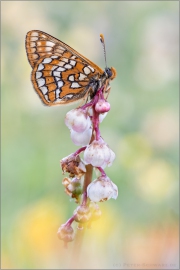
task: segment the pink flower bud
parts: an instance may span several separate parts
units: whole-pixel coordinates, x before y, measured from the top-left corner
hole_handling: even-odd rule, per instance
[[[72,129],[71,129],[70,133],[71,131],[71,138],[74,144],[80,146],[84,146],[88,144],[91,138],[92,134],[92,128],[89,128],[87,129],[83,132],[81,133],[77,132]]]
[[[100,113],[99,116],[99,122],[101,123],[104,119],[106,116],[108,112],[103,112],[105,113]],[[92,117],[93,115],[93,110],[94,109],[90,108],[88,110],[88,115]]]
[[[101,113],[108,112],[110,109],[110,105],[107,101],[103,99],[99,99],[95,106],[95,108],[96,112]]]
[[[106,176],[101,176],[88,185],[87,190],[87,194],[91,201],[96,202],[102,202],[110,199],[111,198],[116,199],[118,195],[118,189],[116,185]]]
[[[80,109],[74,109],[70,111],[66,114],[65,121],[65,123],[68,128],[80,133],[85,131],[85,130],[89,129],[91,125],[91,121],[89,116],[88,115],[84,110]]]

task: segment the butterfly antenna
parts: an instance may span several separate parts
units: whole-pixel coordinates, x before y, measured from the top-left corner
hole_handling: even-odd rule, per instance
[[[104,52],[105,64],[107,69],[106,55],[105,45],[104,36],[103,34],[100,34],[100,40],[102,44]]]

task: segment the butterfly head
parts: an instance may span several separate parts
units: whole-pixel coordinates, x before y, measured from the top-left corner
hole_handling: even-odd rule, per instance
[[[105,73],[108,80],[109,79],[113,80],[116,76],[116,69],[112,67],[110,68],[106,67],[105,69]]]

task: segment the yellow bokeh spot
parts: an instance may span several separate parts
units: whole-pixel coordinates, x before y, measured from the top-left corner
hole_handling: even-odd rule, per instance
[[[115,208],[114,210],[112,205],[108,205],[107,202],[102,202],[104,203],[99,203],[99,206],[102,212],[102,214],[100,217],[100,218],[93,222],[92,223],[91,229],[87,232],[88,235],[91,239],[93,237],[98,242],[104,245],[108,238],[112,236],[116,230],[118,225],[118,229],[121,225],[121,215],[119,212],[117,215],[116,210]],[[91,234],[92,232],[92,236]]]
[[[57,230],[64,218],[60,215],[58,206],[54,203],[48,200],[42,200],[31,206],[25,209],[17,218],[17,222],[15,226],[14,233],[16,244],[15,244],[17,249],[21,255],[28,250],[28,253],[35,256],[43,257],[50,254],[59,241],[57,238]]]
[[[120,159],[120,163],[126,168],[131,169],[137,169],[143,167],[149,160],[152,154],[152,150],[150,145],[146,139],[142,136],[138,134],[134,133],[125,137],[120,143],[119,146]]]
[[[145,199],[149,201],[154,202],[160,201],[168,197],[171,193],[174,187],[174,176],[170,166],[165,162],[160,160],[156,160],[148,165],[147,167],[139,172],[137,176],[137,182],[140,193]]]

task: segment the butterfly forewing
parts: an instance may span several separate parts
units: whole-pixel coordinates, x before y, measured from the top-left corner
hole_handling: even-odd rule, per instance
[[[61,56],[66,49],[63,47],[61,45],[56,39],[47,34],[40,31],[31,31],[27,33],[26,40],[26,48],[28,59],[32,67],[34,67],[38,60],[42,57],[46,55],[52,55],[56,54]]]
[[[86,96],[88,92],[90,84],[93,78],[98,78],[105,72],[95,64],[83,56],[66,44],[59,40],[43,32],[36,30],[34,30],[27,33],[26,40],[26,50],[28,59],[33,69],[31,78],[35,89],[44,103],[50,106],[60,104],[64,104],[76,101]]]

